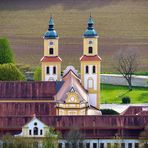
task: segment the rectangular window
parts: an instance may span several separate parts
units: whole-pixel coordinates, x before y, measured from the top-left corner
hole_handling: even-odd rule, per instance
[[[43,133],[42,129],[41,131],[40,129],[40,135],[44,134]]]
[[[128,143],[128,148],[132,148],[132,143]]]
[[[139,148],[139,143],[135,143],[135,148]]]
[[[125,143],[121,143],[121,148],[125,148]]]
[[[65,148],[69,148],[70,144],[69,146],[69,143],[65,143]]]
[[[29,131],[29,135],[31,135],[32,134],[30,129]]]
[[[119,146],[119,144],[118,143],[114,143],[114,148],[118,148]]]
[[[79,143],[79,148],[83,148],[83,143]]]
[[[107,148],[111,148],[111,143],[107,143]]]
[[[91,47],[89,47],[88,52],[90,54],[94,53],[93,52],[93,48]]]
[[[104,148],[104,143],[100,143],[100,148]]]
[[[62,143],[59,143],[58,148],[62,148]]]
[[[47,68],[46,66],[46,74],[49,74],[49,70],[50,71],[48,66]]]
[[[97,148],[97,143],[93,143],[93,148]]]
[[[54,49],[53,48],[49,48],[49,53],[50,55],[54,54]]]
[[[86,148],[90,148],[90,143],[86,143]]]

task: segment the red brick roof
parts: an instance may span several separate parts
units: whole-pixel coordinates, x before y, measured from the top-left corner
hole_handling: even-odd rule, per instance
[[[49,57],[46,56],[42,57],[43,58],[39,61],[44,62],[61,62],[63,60],[61,58],[57,56],[53,57]]]
[[[28,81],[29,82],[21,81],[23,82],[17,81],[19,82],[15,81],[13,82],[12,80],[11,82],[7,81],[8,82],[1,81],[0,84],[0,100],[26,100],[24,99],[31,100],[37,99],[40,100],[49,100],[54,98],[52,97],[56,94],[57,90],[56,89],[57,83],[53,81],[44,82],[42,81],[38,82]]]
[[[90,56],[83,55],[80,59],[80,61],[101,61],[101,59],[98,55]]]
[[[148,116],[135,116],[137,115],[131,116],[122,116],[118,115],[116,116],[112,116],[108,115],[110,116],[37,116],[42,122],[49,126],[52,126],[59,130],[63,135],[66,130],[70,130],[72,126],[73,127],[78,127],[80,132],[81,131],[85,132],[85,138],[112,138],[116,136],[118,134],[119,137],[130,138],[138,138],[140,133],[148,123]],[[33,116],[0,116],[0,134],[2,133],[15,131],[17,133],[21,132],[21,128],[33,118]]]
[[[121,115],[139,115],[137,114],[143,115],[139,113],[144,112],[144,116],[146,113],[148,116],[148,106],[129,106],[126,110],[121,113]]]

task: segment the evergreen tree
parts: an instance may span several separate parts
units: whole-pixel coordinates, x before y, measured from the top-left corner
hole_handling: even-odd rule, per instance
[[[14,63],[14,59],[12,51],[9,45],[9,43],[7,39],[3,38],[1,39],[0,40],[0,64],[10,63]]]

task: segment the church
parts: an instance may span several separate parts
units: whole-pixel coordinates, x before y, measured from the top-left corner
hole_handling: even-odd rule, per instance
[[[77,147],[92,148],[109,148],[113,147],[132,148],[138,148],[140,144],[140,134],[148,124],[148,107],[138,106],[132,106],[119,115],[102,115],[100,108],[100,73],[101,59],[98,54],[98,35],[94,28],[94,22],[91,15],[88,19],[86,30],[83,35],[83,54],[80,58],[80,73],[71,65],[66,68],[61,76],[61,69],[62,59],[60,58],[58,45],[59,37],[55,29],[53,17],[50,17],[48,28],[43,37],[44,45],[43,57],[41,59],[42,81],[0,81],[0,135],[1,137],[7,133],[17,136],[27,137],[37,139],[39,143],[39,148],[43,147],[41,141],[48,131],[49,127],[53,127],[63,135],[71,129],[71,127],[77,127],[80,132],[84,134],[84,139],[83,143],[79,143]],[[61,138],[59,141],[59,148],[70,148],[66,140]],[[3,143],[0,139],[0,147],[3,147]],[[146,147],[147,143],[145,143]]]
[[[42,81],[58,81],[62,83],[58,92],[54,97],[54,99],[56,102],[56,115],[97,115],[101,114],[99,110],[100,98],[100,65],[101,59],[98,55],[98,36],[93,26],[94,24],[92,17],[90,16],[88,20],[88,25],[86,31],[84,32],[83,39],[83,54],[80,58],[81,70],[80,77],[76,69],[72,66],[68,66],[64,71],[63,76],[61,76],[61,68],[62,60],[59,55],[58,42],[59,38],[57,33],[54,28],[54,21],[52,17],[50,18],[49,23],[48,31],[44,33],[44,55],[41,60],[42,68]]]

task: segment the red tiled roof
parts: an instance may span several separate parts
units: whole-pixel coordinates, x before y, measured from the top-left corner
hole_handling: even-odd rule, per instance
[[[147,109],[148,112],[148,107],[146,106],[129,106],[126,110],[121,113],[121,115],[136,115],[143,111],[146,111],[143,109]]]
[[[106,137],[112,138],[116,135],[118,131],[119,137],[123,136],[122,133],[124,133],[124,138],[135,137],[133,138],[138,138],[140,133],[148,123],[148,116],[135,116],[137,115],[131,116],[119,116],[121,115],[113,116],[86,116],[46,116],[40,115],[36,117],[38,118],[44,123],[49,126],[53,126],[64,134],[64,131],[70,129],[74,126],[79,128],[81,132],[82,131],[85,131],[85,138],[108,138]],[[32,116],[0,116],[0,134],[6,132],[4,131],[11,132],[12,129],[16,130],[17,133],[21,132],[21,128],[33,118]],[[120,129],[121,130],[123,131],[121,133]],[[94,130],[96,131],[98,132],[94,132]],[[93,122],[93,127],[92,125]]]
[[[56,82],[52,81],[45,82],[41,81],[36,82],[30,81],[24,82],[26,81],[10,81],[12,82],[6,81],[1,81],[0,84],[0,100],[23,100],[21,99],[33,100],[37,99],[38,100],[52,100],[54,95],[57,93],[56,86]]]
[[[49,57],[46,56],[42,57],[43,58],[39,61],[44,62],[61,62],[63,60],[61,58],[57,56],[53,57]]]
[[[98,55],[90,56],[83,55],[80,59],[80,61],[101,61],[101,59]]]

